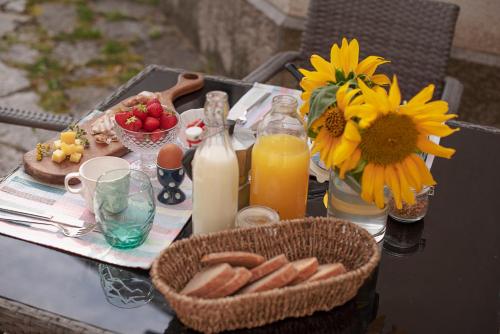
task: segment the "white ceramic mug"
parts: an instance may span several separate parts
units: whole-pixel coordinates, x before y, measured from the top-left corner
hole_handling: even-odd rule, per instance
[[[97,180],[102,174],[111,170],[120,169],[130,169],[130,165],[129,162],[121,158],[109,156],[99,157],[93,158],[83,163],[80,167],[78,172],[73,172],[66,175],[64,183],[67,191],[76,194],[81,194],[85,201],[88,209],[94,214],[94,209],[93,205],[94,201],[94,196]],[[69,185],[70,180],[75,178],[81,181],[81,185],[78,187],[74,187]]]

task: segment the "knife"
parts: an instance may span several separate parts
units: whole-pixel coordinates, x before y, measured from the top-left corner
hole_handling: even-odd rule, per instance
[[[5,219],[16,219],[15,215],[30,218],[34,220],[33,222],[36,222],[36,220],[49,221],[65,225],[77,227],[84,227],[84,221],[73,217],[61,214],[54,215],[48,214],[35,213],[21,209],[11,207],[0,204],[0,219],[3,217]],[[14,216],[6,218],[5,215],[10,216]],[[1,213],[4,213],[3,216]]]

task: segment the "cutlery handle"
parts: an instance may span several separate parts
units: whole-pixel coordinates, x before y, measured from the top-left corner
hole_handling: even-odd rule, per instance
[[[39,214],[35,214],[31,212],[20,209],[15,209],[13,208],[0,205],[0,211],[2,211],[13,214],[21,215],[27,217],[46,220],[50,220],[54,217],[50,215]]]

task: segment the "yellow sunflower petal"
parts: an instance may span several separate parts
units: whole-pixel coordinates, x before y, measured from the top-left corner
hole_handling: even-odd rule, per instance
[[[361,141],[361,136],[357,128],[355,123],[352,121],[348,121],[346,124],[344,131],[343,137],[349,140],[349,141],[357,143]]]
[[[357,66],[356,72],[359,76],[359,74],[364,74],[368,76],[368,77],[372,77],[378,66],[379,66],[385,63],[386,63],[390,62],[381,57],[375,56],[369,56],[359,63],[358,68]],[[388,79],[387,78],[387,83],[390,83]]]
[[[391,190],[393,196],[396,204],[396,207],[401,210],[402,206],[401,191],[398,178],[395,170],[393,166],[389,165],[385,167],[385,178],[388,185]]]
[[[351,119],[352,117],[367,118],[375,118],[377,115],[377,110],[374,105],[367,104],[364,104],[360,105],[351,105],[347,106],[344,112],[344,115],[346,119]]]
[[[358,146],[358,142],[354,142],[349,140],[345,138],[342,138],[339,145],[338,146],[333,154],[333,158],[334,162],[335,165],[339,165],[345,161],[354,151],[357,147]]]
[[[341,164],[340,171],[339,175],[341,179],[345,179],[345,173],[351,170],[357,166],[361,157],[361,151],[357,148],[354,153],[345,161]]]
[[[346,38],[343,38],[341,47],[340,51],[340,55],[341,67],[343,71],[346,76],[349,72],[349,47],[348,42]]]
[[[459,128],[457,128],[453,129],[446,125],[441,123],[431,122],[420,122],[416,124],[416,125],[420,132],[426,134],[435,135],[439,137],[444,137],[448,136],[457,131],[459,131]]]
[[[392,85],[391,84],[388,97],[390,108],[390,110],[396,110],[399,106],[401,102],[401,95],[400,90],[398,84],[397,78],[394,74]]]
[[[415,194],[411,190],[401,165],[399,163],[395,165],[395,166],[400,186],[400,187],[402,198],[406,203],[411,204],[411,205],[415,203]]]
[[[384,195],[385,175],[383,166],[375,165],[374,173],[375,173],[373,189],[374,196],[375,200],[375,204],[380,208],[383,208],[385,204]]]
[[[432,175],[425,164],[421,157],[413,153],[410,157],[417,167],[419,171],[419,173],[421,177],[422,183],[426,185],[431,186],[436,184],[436,182],[433,178]]]
[[[372,203],[373,201],[373,196],[374,174],[374,164],[370,163],[365,166],[362,176],[361,185],[362,189],[361,196],[366,202]]]
[[[344,84],[337,90],[336,95],[337,106],[342,110],[346,109],[345,108],[345,99],[347,91],[349,88],[349,84]]]
[[[429,114],[433,114],[438,115],[447,113],[449,108],[446,101],[439,100],[437,101],[433,101],[423,104],[417,105],[415,104],[411,105],[407,104],[400,106],[400,111],[406,114],[410,115]]]
[[[323,203],[326,209],[327,207],[328,209],[328,201],[329,197],[328,196],[328,192],[326,192],[323,198]]]
[[[371,76],[370,80],[377,85],[383,86],[390,85],[390,80],[386,75],[382,74],[376,74]]]
[[[334,68],[335,69],[341,68],[340,55],[340,50],[339,46],[335,43],[332,47],[331,49],[330,56],[330,61]]]
[[[348,71],[351,72],[351,71],[355,71],[357,67],[359,59],[359,45],[357,39],[352,39],[349,45],[349,67]]]
[[[434,86],[432,83],[423,89],[409,101],[408,100],[408,105],[416,105],[423,104],[429,101],[432,97],[434,90]]]
[[[409,155],[401,164],[402,166],[405,170],[405,175],[407,175],[407,179],[412,187],[418,192],[422,189],[422,183],[420,174],[418,166],[415,163]]]
[[[446,148],[432,142],[425,137],[427,136],[419,136],[418,140],[417,141],[417,147],[422,151],[436,156],[450,159],[455,152],[455,150],[450,148]]]
[[[333,68],[330,62],[326,61],[325,59],[318,55],[312,55],[310,59],[310,61],[313,67],[319,72],[324,73],[332,77],[333,79],[334,73]]]
[[[417,115],[412,117],[413,119],[416,123],[425,122],[433,122],[442,123],[447,121],[448,120],[458,117],[458,115],[454,114],[447,114],[443,115],[439,114],[420,114],[422,115]]]
[[[364,97],[366,103],[378,108],[379,106],[378,98],[376,92],[369,88],[362,80],[358,79],[358,85],[361,90]]]

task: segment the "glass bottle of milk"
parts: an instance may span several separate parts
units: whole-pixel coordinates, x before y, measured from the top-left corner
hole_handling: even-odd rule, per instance
[[[206,125],[206,131],[203,141],[196,151],[193,161],[193,209],[192,214],[193,234],[198,234],[218,231],[233,228],[238,205],[238,179],[239,175],[237,158],[225,127],[225,119],[228,109],[228,98],[226,93],[221,91],[212,91],[207,94],[204,109],[204,121]]]

